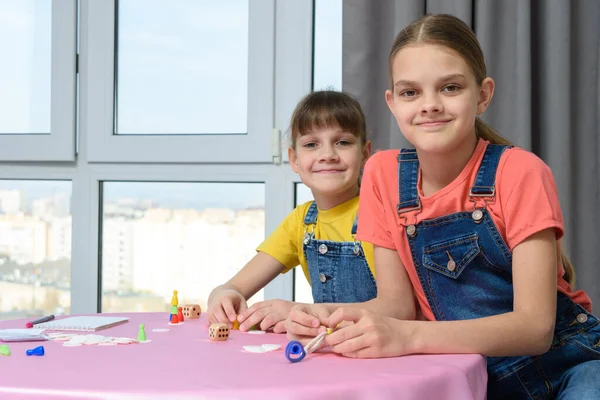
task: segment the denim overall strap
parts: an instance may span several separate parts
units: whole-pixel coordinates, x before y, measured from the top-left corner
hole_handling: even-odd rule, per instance
[[[496,172],[500,159],[505,149],[512,147],[508,145],[488,144],[480,166],[474,183],[470,190],[469,195],[471,197],[495,197],[495,182]]]
[[[401,149],[397,159],[398,161],[398,190],[399,188],[397,211],[400,214],[421,208],[420,200],[418,194],[418,178],[419,164],[416,150],[412,149]]]
[[[364,302],[375,298],[377,294],[376,283],[365,257],[361,243],[356,241],[340,242],[319,239],[306,227],[316,224],[318,216],[318,209],[314,201],[310,206],[304,219],[305,233],[303,244],[303,250],[307,262],[314,303],[349,303]],[[354,219],[351,233],[353,238],[357,231],[357,214]]]
[[[304,224],[307,225],[312,225],[316,224],[317,220],[318,213],[318,209],[316,205],[316,202],[313,201],[309,207],[304,219]]]

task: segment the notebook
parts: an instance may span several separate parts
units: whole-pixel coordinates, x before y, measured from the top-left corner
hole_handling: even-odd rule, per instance
[[[126,317],[96,316],[78,316],[74,317],[70,317],[58,319],[35,325],[35,328],[40,328],[48,330],[69,331],[97,331],[115,326],[126,322],[130,319]]]

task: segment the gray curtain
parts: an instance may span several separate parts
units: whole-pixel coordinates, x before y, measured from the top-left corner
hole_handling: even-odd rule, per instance
[[[565,245],[576,271],[576,287],[585,289],[592,299],[596,314],[600,314],[600,173],[598,158],[600,154],[600,0],[343,0],[343,90],[355,95],[364,107],[375,149],[410,147],[401,134],[385,103],[384,92],[389,86],[387,60],[391,45],[397,33],[410,22],[426,13],[448,13],[459,17],[473,28],[483,47],[489,74],[496,82],[495,96],[483,119],[515,144],[534,152],[550,166],[557,181],[566,228]]]

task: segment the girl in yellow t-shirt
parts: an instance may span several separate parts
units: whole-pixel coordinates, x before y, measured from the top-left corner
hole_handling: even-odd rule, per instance
[[[213,290],[208,299],[208,322],[240,323],[240,330],[247,330],[258,323],[263,331],[272,327],[274,332],[285,332],[284,322],[294,302],[279,300],[262,301],[248,308],[246,301],[281,273],[285,273],[300,265],[312,288],[315,303],[345,303],[364,302],[376,297],[377,291],[373,270],[372,246],[356,240],[360,172],[371,152],[371,143],[367,139],[365,118],[359,103],[347,94],[334,91],[318,91],[309,94],[297,105],[291,120],[291,144],[288,150],[291,167],[311,191],[315,200],[298,206],[258,248],[257,253],[233,278]]]

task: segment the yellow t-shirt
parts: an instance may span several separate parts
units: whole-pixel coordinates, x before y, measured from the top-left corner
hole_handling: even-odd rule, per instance
[[[282,273],[286,273],[300,264],[310,285],[310,278],[307,261],[303,249],[303,241],[305,230],[304,219],[312,200],[296,207],[276,229],[257,249],[272,256],[286,267]],[[358,196],[328,210],[319,210],[316,223],[314,227],[314,234],[316,239],[340,242],[353,242],[351,231],[358,210],[359,200]],[[373,248],[371,244],[363,242],[362,245],[365,257],[374,277],[375,277],[373,257]]]

